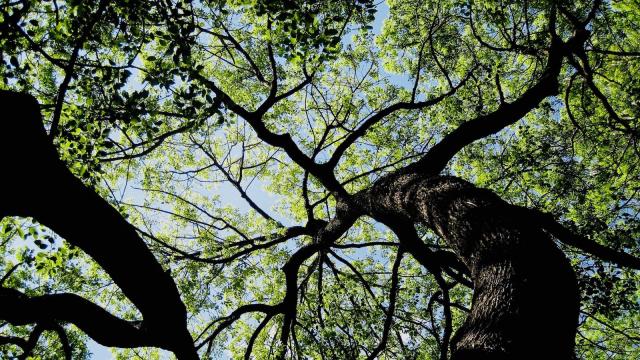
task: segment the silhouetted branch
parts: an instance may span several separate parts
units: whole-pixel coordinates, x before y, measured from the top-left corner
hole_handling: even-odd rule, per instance
[[[398,287],[398,276],[399,268],[404,252],[401,247],[398,251],[392,270],[389,304],[385,321],[381,340],[378,345],[367,358],[367,360],[374,360],[378,355],[386,346],[390,329],[392,324],[395,310]]]

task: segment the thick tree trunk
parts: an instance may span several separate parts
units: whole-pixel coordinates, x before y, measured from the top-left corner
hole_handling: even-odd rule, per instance
[[[542,230],[525,219],[518,219],[510,213],[510,206],[490,191],[477,188],[466,181],[453,177],[430,177],[418,175],[391,176],[381,181],[359,198],[358,202],[372,217],[380,219],[401,219],[424,223],[442,237],[469,269],[474,283],[474,293],[471,313],[452,340],[452,359],[536,359],[540,358],[571,359],[573,355],[580,303],[577,282],[569,261]]]

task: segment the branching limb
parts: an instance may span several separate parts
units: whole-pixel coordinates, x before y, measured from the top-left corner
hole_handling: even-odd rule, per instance
[[[506,103],[504,95],[500,81],[500,78],[498,72],[496,72],[495,76],[495,80],[496,86],[499,96],[500,102],[500,106],[501,106]]]
[[[271,91],[269,96],[259,107],[254,114],[255,114],[261,117],[278,102],[292,95],[301,90],[313,81],[314,73],[311,74],[305,75],[305,79],[297,85],[289,90],[279,95],[272,91]],[[272,87],[273,90],[276,87]]]
[[[207,210],[191,201],[179,195],[175,194],[171,192],[160,189],[156,189],[138,188],[134,187],[134,189],[144,191],[161,193],[174,198],[192,207],[208,217],[215,221],[219,221],[225,225],[219,230],[229,229],[247,240],[249,240],[245,234],[236,227],[227,221],[223,218],[214,215],[208,212]],[[161,210],[156,210],[158,211],[176,216],[180,215],[167,211]],[[140,206],[142,207],[151,209],[150,207],[144,206]],[[188,218],[182,217],[186,220]]]
[[[613,332],[620,335],[633,342],[636,343],[640,342],[640,337],[631,335],[624,331],[619,329],[615,326],[605,321],[598,318],[595,314],[582,310],[581,309],[581,313],[587,316],[592,319],[596,322],[602,325]]]
[[[446,93],[439,96],[431,100],[415,102],[399,102],[388,107],[378,112],[363,122],[360,127],[348,135],[348,136],[343,142],[339,144],[329,160],[324,165],[332,170],[336,167],[345,151],[360,138],[365,135],[368,130],[374,125],[382,120],[387,116],[399,110],[413,110],[426,108],[437,104],[448,97],[452,95],[467,82],[472,71],[470,71],[468,76],[462,80],[459,84]]]
[[[319,260],[317,282],[318,302],[317,306],[317,310],[318,322],[321,328],[325,328],[322,312],[322,308],[324,307],[323,292],[324,267],[324,262],[325,264],[324,258],[326,255],[321,251],[319,255]]]
[[[331,246],[334,248],[358,248],[374,246],[390,246],[394,247],[396,246],[400,246],[400,243],[393,242],[379,241],[374,241],[372,242],[363,243],[343,244],[335,244]]]
[[[596,0],[593,5],[591,9],[585,18],[585,20],[580,20],[567,9],[561,5],[559,1],[554,1],[555,5],[565,19],[577,30],[584,30],[586,26],[590,22],[594,19],[598,12],[601,5],[601,0]]]
[[[286,283],[286,290],[285,297],[282,304],[284,309],[284,317],[280,340],[282,348],[278,358],[283,359],[286,353],[286,349],[292,325],[297,313],[298,286],[297,282],[298,278],[298,273],[301,265],[319,251],[328,248],[350,228],[360,215],[344,203],[338,203],[336,207],[336,215],[325,227],[318,232],[312,243],[306,245],[296,251],[282,268],[285,275]]]
[[[481,116],[462,124],[434,146],[430,150],[423,158],[401,170],[405,173],[418,172],[432,174],[437,174],[441,172],[449,161],[464,147],[478,140],[499,132],[506,127],[518,121],[542,102],[547,97],[558,94],[558,78],[564,57],[568,49],[572,49],[583,44],[586,39],[582,32],[564,43],[556,36],[552,42],[546,68],[539,81],[516,100],[510,103],[505,103],[492,113]]]
[[[18,267],[24,264],[24,263],[21,262],[14,265],[0,280],[0,287],[2,287],[3,286],[5,282]]]
[[[472,289],[473,287],[473,282],[465,278],[462,274],[470,276],[470,273],[466,266],[453,253],[446,251],[434,251],[419,238],[412,223],[399,224],[386,224],[398,237],[400,241],[400,245],[404,247],[406,252],[410,254],[429,272],[433,274],[438,274],[442,271],[460,283]],[[450,269],[456,269],[459,273],[454,272]],[[444,280],[443,283],[438,285],[443,286]]]
[[[615,56],[628,57],[638,57],[640,56],[640,52],[634,51],[616,51],[606,50],[594,48],[591,51],[598,53]]]
[[[260,69],[255,62],[251,56],[242,46],[232,34],[222,21],[217,22],[221,28],[225,31],[226,35],[220,34],[205,28],[196,23],[195,25],[197,29],[203,32],[216,37],[222,42],[229,41],[236,49],[245,59],[248,63],[259,82],[267,86],[272,86],[264,77]]]
[[[565,103],[565,107],[568,116],[573,125],[582,132],[583,135],[585,135],[585,131],[584,130],[578,123],[574,116],[572,110],[571,112],[570,99],[570,94],[573,84],[574,81],[578,74],[579,73],[575,73],[569,78],[569,82],[565,91],[564,101]]]
[[[438,345],[439,349],[443,349],[440,333],[436,328],[436,318],[434,315],[433,307],[438,297],[442,295],[442,290],[438,290],[431,295],[427,304],[427,310],[430,316],[431,322],[431,327],[430,331],[431,335],[435,338],[436,342]]]
[[[23,354],[18,357],[18,360],[27,360],[30,354],[36,346],[39,339],[44,331],[54,331],[57,333],[63,348],[64,355],[66,360],[72,360],[72,351],[65,331],[62,326],[55,322],[40,322],[35,326],[30,335],[25,347],[23,347]]]
[[[583,20],[581,24],[584,28],[589,23],[596,17],[597,13],[600,9],[602,2],[601,0],[595,0],[591,10],[590,11],[587,15],[587,17]]]
[[[311,82],[312,77],[308,75],[305,80],[296,87],[270,100],[266,100],[256,112],[250,112],[241,106],[234,103],[230,97],[213,82],[197,73],[196,78],[206,84],[228,108],[246,121],[252,127],[259,139],[272,146],[283,149],[288,156],[297,164],[314,176],[330,191],[334,192],[341,195],[348,195],[346,191],[336,178],[331,169],[317,163],[303,152],[297,145],[289,133],[277,134],[268,129],[262,118],[268,108],[284,97],[289,96],[298,91]],[[266,107],[267,102],[273,104]]]
[[[356,276],[359,279],[367,293],[368,293],[379,309],[386,313],[389,311],[377,301],[376,297],[369,284],[364,278],[362,274],[348,261],[337,254],[331,250],[329,250],[332,256],[342,263],[346,265]]]
[[[441,350],[441,360],[447,360],[450,339],[452,334],[452,314],[451,314],[449,290],[451,286],[447,284],[441,273],[441,267],[437,258],[424,242],[419,237],[413,225],[409,223],[398,223],[391,226],[387,225],[398,237],[402,246],[428,271],[433,275],[442,292],[445,321],[445,327],[440,348]],[[466,283],[471,283],[467,279]],[[474,286],[470,284],[471,289]]]
[[[122,156],[100,158],[99,161],[102,162],[110,162],[115,161],[132,159],[144,156],[148,154],[157,148],[164,143],[164,141],[173,136],[184,132],[194,127],[192,124],[188,124],[170,131],[169,131],[154,138],[140,143],[135,143],[127,149],[118,151],[111,154],[107,154],[106,156],[113,155],[117,153],[121,153],[127,150],[133,150],[137,148],[142,146],[149,145],[147,148],[140,152],[133,154],[126,154]]]
[[[51,325],[51,330],[55,331],[58,335],[60,342],[62,343],[63,351],[65,355],[65,360],[71,360],[72,358],[72,351],[67,334],[63,327],[59,324],[55,323]]]
[[[217,319],[207,326],[202,333],[196,340],[196,341],[209,329],[218,322],[220,323],[208,337],[195,347],[198,350],[207,344],[207,349],[206,353],[209,354],[212,348],[212,344],[216,337],[224,330],[236,321],[243,315],[252,312],[261,312],[273,316],[279,313],[282,313],[282,305],[253,304],[249,304],[240,307],[232,312],[230,315]]]
[[[37,344],[43,332],[48,330],[55,331],[58,335],[62,345],[66,360],[71,360],[72,354],[70,345],[64,328],[56,322],[38,322],[31,332],[25,346],[22,347],[23,351],[22,355],[18,356],[18,360],[27,360],[29,356]]]
[[[37,324],[33,329],[30,334],[25,347],[23,349],[23,355],[18,356],[18,360],[26,360],[29,356],[35,347],[42,334],[46,329],[42,324]]]
[[[24,38],[28,41],[33,48],[35,50],[39,53],[48,61],[56,66],[64,69],[66,67],[64,63],[67,60],[55,58],[50,55],[43,49],[41,45],[37,44],[20,26],[15,26],[15,28],[20,34]]]
[[[609,116],[609,125],[615,128],[611,122],[612,119],[615,123],[621,125],[624,129],[616,128],[619,130],[628,134],[635,134],[635,133],[631,126],[619,116],[607,98],[602,92],[593,79],[593,72],[585,52],[582,50],[576,53],[582,62],[583,76],[589,88],[602,104]]]
[[[200,252],[190,253],[180,249],[165,242],[149,233],[139,230],[144,236],[180,255],[175,257],[176,261],[186,259],[193,261],[211,264],[223,264],[228,263],[238,258],[252,253],[259,250],[268,248],[291,239],[298,236],[305,235],[311,235],[310,231],[303,227],[293,227],[286,229],[284,235],[273,234],[269,236],[263,236],[234,244],[232,246],[250,246],[225,258],[213,257],[215,258],[206,258],[200,257]],[[265,240],[273,238],[270,242]]]
[[[230,173],[230,172],[226,170],[213,154],[206,149],[203,145],[193,139],[192,140],[194,143],[213,163],[216,168],[221,171],[224,176],[236,189],[239,193],[242,198],[257,212],[264,218],[267,220],[274,221],[275,223],[275,220],[261,208],[249,197],[247,193],[242,187],[240,181],[234,179]],[[283,225],[278,222],[281,227]]]

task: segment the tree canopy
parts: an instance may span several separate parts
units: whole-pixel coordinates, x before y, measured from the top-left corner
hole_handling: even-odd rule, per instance
[[[640,357],[640,3],[636,0],[482,0],[332,0],[312,1],[290,0],[169,0],[69,1],[1,0],[0,5],[0,160],[0,351],[6,359],[89,359],[88,338],[113,349],[118,358],[237,359],[489,359],[534,358],[626,359]]]

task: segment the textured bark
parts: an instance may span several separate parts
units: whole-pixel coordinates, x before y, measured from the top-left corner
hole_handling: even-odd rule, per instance
[[[492,192],[478,188],[460,178],[439,176],[401,175],[384,178],[370,190],[359,195],[357,201],[369,215],[381,221],[407,221],[422,222],[442,237],[469,269],[474,283],[474,294],[471,313],[452,340],[452,359],[529,359],[538,358],[571,359],[573,355],[580,303],[576,278],[568,260],[545,233],[538,227],[512,215],[509,205]]]

